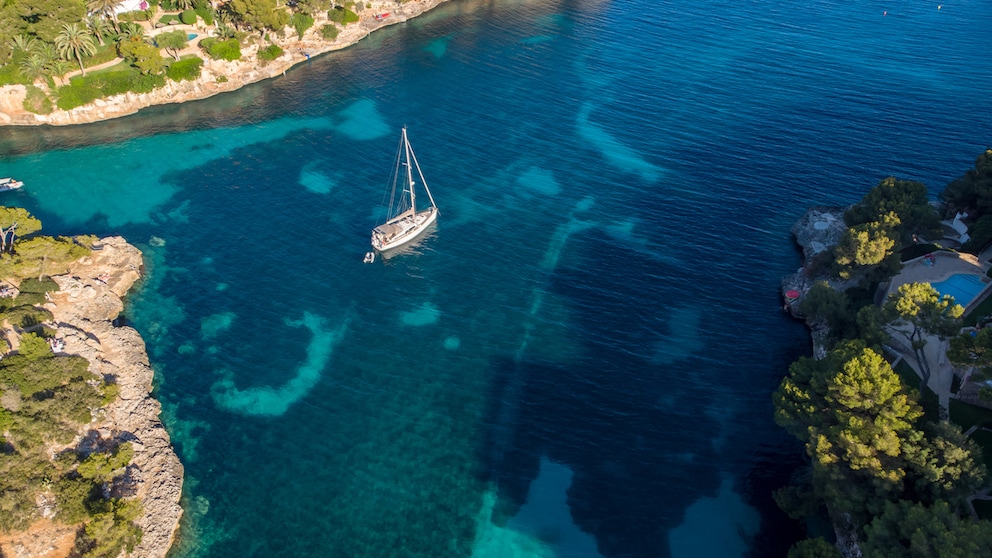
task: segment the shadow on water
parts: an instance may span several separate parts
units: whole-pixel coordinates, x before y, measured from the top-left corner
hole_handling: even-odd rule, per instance
[[[526,501],[531,482],[536,478],[542,457],[564,465],[575,473],[567,495],[572,517],[579,528],[595,537],[603,556],[669,556],[668,532],[682,523],[684,511],[703,494],[715,493],[720,484],[719,457],[713,443],[722,426],[702,410],[713,404],[706,390],[679,379],[693,376],[698,363],[685,362],[659,366],[628,349],[632,345],[644,346],[656,315],[666,315],[663,284],[655,294],[636,293],[636,287],[606,269],[649,268],[652,263],[607,245],[592,232],[580,241],[597,246],[596,259],[552,273],[551,288],[568,299],[580,323],[574,330],[581,342],[583,357],[567,365],[503,356],[492,361],[493,380],[487,412],[488,432],[480,460],[488,480],[496,484],[502,501],[497,507],[497,522],[510,516]]]

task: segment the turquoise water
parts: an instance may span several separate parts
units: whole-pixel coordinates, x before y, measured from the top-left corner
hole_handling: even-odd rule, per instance
[[[954,298],[956,304],[967,307],[971,302],[986,286],[979,276],[968,274],[953,274],[944,281],[932,283],[932,286],[943,296],[950,296]]]
[[[806,330],[781,312],[778,280],[801,264],[788,229],[809,204],[848,204],[888,174],[924,181],[936,190],[967,169],[988,142],[992,108],[980,83],[990,83],[992,5],[974,0],[951,5],[820,2],[799,6],[768,3],[535,2],[451,2],[416,20],[384,29],[352,48],[312,59],[277,79],[203,101],[155,108],[113,122],[61,129],[0,129],[0,176],[18,176],[27,186],[2,198],[38,214],[50,234],[122,234],[145,251],[147,276],[125,313],[147,340],[165,423],[186,466],[185,517],[174,556],[685,557],[781,556],[802,531],[775,508],[770,496],[804,459],[801,447],[773,425],[770,394],[792,360],[810,350]],[[410,254],[366,266],[362,261],[404,123],[440,209],[439,227]]]

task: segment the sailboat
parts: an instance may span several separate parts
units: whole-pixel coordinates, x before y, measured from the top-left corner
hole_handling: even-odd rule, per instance
[[[400,142],[392,175],[389,207],[385,222],[375,227],[371,235],[371,244],[375,251],[384,252],[397,248],[414,240],[429,228],[436,220],[439,212],[409,141],[406,127],[403,127]],[[418,210],[415,178],[419,179],[430,203],[428,207]]]

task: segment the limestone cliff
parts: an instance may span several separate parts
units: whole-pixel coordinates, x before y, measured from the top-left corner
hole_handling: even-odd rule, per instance
[[[126,473],[130,488],[129,493],[142,500],[144,511],[137,521],[145,534],[131,556],[138,558],[164,557],[173,541],[182,512],[179,503],[183,479],[183,469],[160,419],[161,406],[151,395],[153,375],[143,341],[137,331],[128,326],[114,326],[113,321],[123,309],[122,297],[140,277],[142,259],[140,251],[119,237],[101,239],[101,249],[72,264],[70,273],[52,278],[60,285],[60,291],[48,294],[50,302],[45,306],[53,313],[59,336],[65,340],[64,353],[80,355],[90,361],[90,368],[94,373],[114,377],[120,389],[120,396],[108,406],[99,421],[89,427],[102,437],[131,442],[134,448],[133,460]]]

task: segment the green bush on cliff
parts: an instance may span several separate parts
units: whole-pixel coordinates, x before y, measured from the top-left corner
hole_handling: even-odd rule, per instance
[[[333,40],[339,35],[339,30],[336,25],[332,24],[328,24],[321,27],[321,35],[323,39],[328,40]]]
[[[90,515],[87,506],[89,502],[99,497],[99,485],[91,479],[74,476],[64,476],[54,483],[53,488],[58,508],[56,516],[62,522],[68,524],[76,524],[85,521]]]
[[[214,24],[214,15],[213,11],[208,5],[203,6],[195,6],[195,11],[196,15],[200,17],[204,22],[208,26]]]
[[[342,25],[346,25],[350,23],[358,22],[360,18],[356,13],[347,7],[336,6],[328,11],[328,19],[333,22],[338,23]]]
[[[135,93],[147,93],[165,84],[165,79],[163,75],[143,74],[130,68],[125,70],[95,73],[84,77],[80,76],[72,79],[69,85],[58,88],[57,95],[57,105],[60,109],[67,110],[90,103],[97,99],[130,92]]]
[[[166,72],[167,77],[172,80],[177,82],[194,80],[200,77],[204,61],[200,57],[195,57],[185,58],[171,63]]]
[[[129,554],[142,539],[142,530],[133,522],[141,514],[141,507],[138,502],[125,500],[115,499],[106,502],[101,513],[94,514],[93,519],[86,524],[84,536],[77,540],[77,548],[83,558],[115,558],[125,549]]]
[[[290,19],[290,25],[297,31],[298,38],[302,39],[305,32],[314,25],[314,19],[311,15],[304,13],[294,13]]]
[[[66,237],[34,237],[17,241],[15,254],[0,254],[0,277],[9,277],[24,278],[62,274],[68,272],[68,264],[90,253],[88,249],[81,246]]]
[[[44,92],[38,87],[32,84],[27,86],[27,90],[25,99],[23,103],[24,109],[33,113],[45,115],[51,113],[53,109],[52,102]]]
[[[50,311],[42,307],[31,304],[26,304],[8,309],[4,309],[2,314],[3,318],[11,324],[22,329],[31,328],[46,321],[51,321],[53,317]]]
[[[34,293],[43,294],[58,291],[60,286],[52,279],[49,276],[42,279],[32,277],[24,280],[19,286],[19,290],[21,294],[30,293]]]
[[[261,60],[266,62],[274,60],[282,56],[284,52],[282,48],[275,44],[273,44],[261,49],[260,49],[257,56]]]
[[[199,45],[212,59],[232,61],[241,59],[240,42],[236,39],[219,40],[211,36],[200,41]]]
[[[111,479],[124,467],[131,462],[133,455],[133,446],[129,443],[122,443],[110,453],[92,453],[77,467],[77,473],[85,478],[103,483]]]

